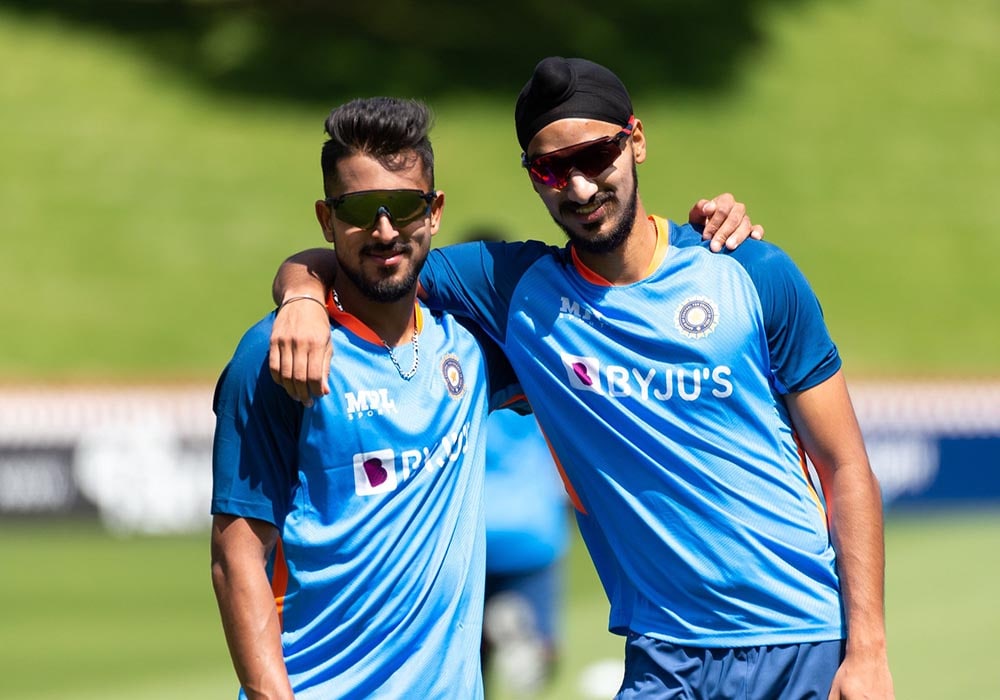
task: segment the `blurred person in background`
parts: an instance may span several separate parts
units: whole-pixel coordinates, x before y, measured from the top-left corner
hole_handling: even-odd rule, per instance
[[[544,691],[555,672],[559,657],[564,591],[564,561],[568,546],[568,502],[547,446],[533,417],[520,415],[512,411],[498,411],[487,420],[487,441],[485,507],[486,537],[486,571],[484,621],[482,656],[484,677],[496,681],[517,697],[535,697]]]
[[[568,546],[568,501],[547,445],[533,417],[507,411],[492,413],[487,422],[485,513],[487,550],[482,661],[488,696],[491,679],[519,697],[537,697],[549,684],[558,663],[563,603],[564,559]],[[468,229],[462,241],[506,241],[506,236],[497,226],[481,225]]]
[[[809,284],[788,256],[770,244],[751,241],[726,255],[710,254],[698,231],[647,213],[639,195],[637,167],[648,156],[644,125],[634,114],[628,91],[613,71],[585,59],[552,57],[540,61],[516,100],[515,125],[523,163],[536,194],[570,240],[565,249],[538,243],[476,243],[440,248],[430,255],[419,282],[429,305],[474,319],[504,348],[556,457],[583,536],[611,605],[609,629],[625,637],[625,676],[617,698],[893,698],[884,624],[884,552],[881,501],[844,379],[840,357]],[[272,369],[296,396],[321,386],[312,357],[329,356],[315,309],[277,320],[272,337]],[[283,264],[274,285],[276,294],[320,293],[337,275],[331,255],[306,253]],[[826,503],[821,500],[806,468],[807,455],[817,470]]]

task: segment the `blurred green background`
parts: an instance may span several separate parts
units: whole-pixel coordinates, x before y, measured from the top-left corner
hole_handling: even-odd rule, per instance
[[[679,220],[697,198],[731,190],[803,268],[819,295],[851,378],[976,378],[1000,376],[1000,207],[1000,6],[994,1],[875,0],[639,1],[623,7],[582,1],[573,7],[516,0],[493,9],[443,2],[295,3],[28,0],[0,3],[0,219],[2,226],[0,265],[0,383],[213,382],[245,328],[271,308],[269,284],[278,262],[297,249],[324,244],[311,209],[321,192],[318,161],[323,119],[331,107],[354,96],[392,94],[426,99],[436,110],[437,185],[448,194],[441,245],[477,223],[498,224],[517,236],[562,241],[520,171],[512,121],[512,100],[537,60],[548,54],[583,55],[611,65],[628,84],[649,140],[651,157],[639,170],[647,208]],[[234,682],[209,585],[205,537],[115,539],[81,524],[12,525],[0,524],[0,595],[12,609],[0,630],[0,698],[233,698]],[[888,595],[891,653],[899,698],[997,698],[1000,680],[986,655],[1000,640],[1000,615],[992,595],[999,572],[1000,515],[982,512],[923,518],[890,517]],[[606,606],[577,542],[568,597],[566,661],[552,697],[577,698],[576,678],[584,664],[621,655],[621,641],[605,633]]]

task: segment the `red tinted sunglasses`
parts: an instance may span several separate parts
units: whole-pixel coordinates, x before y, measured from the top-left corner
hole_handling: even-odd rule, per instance
[[[557,189],[565,188],[572,170],[578,170],[588,178],[594,178],[606,170],[623,152],[625,143],[634,129],[635,119],[634,114],[618,134],[573,145],[529,159],[526,153],[522,153],[522,166],[527,169],[532,180],[540,184]]]

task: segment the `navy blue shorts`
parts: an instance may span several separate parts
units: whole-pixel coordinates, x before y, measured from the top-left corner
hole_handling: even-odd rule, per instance
[[[843,658],[844,644],[842,640],[799,644],[736,648],[706,648],[681,646],[629,632],[626,643],[624,680],[615,700],[724,700],[804,700],[809,699],[826,700],[835,674]]]

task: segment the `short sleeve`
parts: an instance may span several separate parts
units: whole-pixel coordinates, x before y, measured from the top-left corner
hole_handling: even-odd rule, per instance
[[[772,244],[758,241],[747,241],[730,254],[741,263],[750,275],[760,298],[771,364],[771,373],[776,387],[780,393],[799,392],[820,384],[838,371],[842,363],[837,349],[827,329],[820,303],[804,275],[786,253]]]
[[[523,274],[539,257],[557,249],[537,241],[521,242],[474,242],[452,245],[431,251],[419,280],[426,296],[425,300],[429,307],[472,320],[503,345],[511,299],[515,289]]]
[[[213,490],[211,508],[212,514],[225,514],[259,519],[280,527],[289,509],[297,477],[298,440],[302,422],[302,406],[290,398],[270,376],[267,360],[273,317],[273,313],[248,331],[242,339],[233,357],[222,373],[216,387],[213,407],[217,419],[213,447]]]

